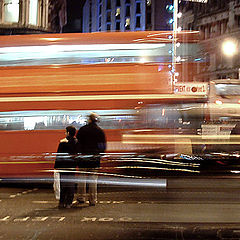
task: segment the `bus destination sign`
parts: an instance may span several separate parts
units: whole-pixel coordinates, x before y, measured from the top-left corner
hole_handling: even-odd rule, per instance
[[[195,82],[191,83],[176,83],[174,86],[174,92],[175,94],[188,95],[207,95],[208,85],[207,83],[198,82]]]

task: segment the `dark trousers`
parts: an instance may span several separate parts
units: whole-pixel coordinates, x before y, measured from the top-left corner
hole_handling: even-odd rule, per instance
[[[74,198],[75,182],[75,175],[71,173],[60,173],[60,198],[59,203],[61,204],[68,205],[72,204],[73,198]]]

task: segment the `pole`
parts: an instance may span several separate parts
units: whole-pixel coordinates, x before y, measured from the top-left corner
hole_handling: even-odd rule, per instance
[[[178,11],[178,0],[174,0],[174,4],[173,19],[174,20],[173,25],[173,30],[172,47],[172,88],[174,91],[175,77],[176,67],[177,51],[177,45],[176,47],[177,39],[177,30],[178,22],[177,24],[178,19],[178,15],[177,17]]]

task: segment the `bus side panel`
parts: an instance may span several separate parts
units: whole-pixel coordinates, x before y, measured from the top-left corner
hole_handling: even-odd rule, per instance
[[[28,131],[0,131],[0,178],[9,177],[26,177],[26,178],[42,176],[52,176],[52,172],[56,155],[57,148],[60,140],[65,137],[64,130],[32,130]],[[112,152],[119,151],[119,148],[122,148],[121,143],[121,135],[122,135],[120,130],[105,130],[107,141],[107,151]],[[104,164],[102,166],[104,169]]]
[[[134,92],[138,91],[162,93],[170,93],[171,89],[169,84],[170,82],[170,77],[168,67],[163,65],[160,69],[158,65],[124,64],[115,64],[111,65],[93,65],[95,66],[72,65],[71,67],[61,66],[55,68],[51,67],[2,68],[1,71],[1,81],[2,83],[0,91],[1,94],[12,93],[10,94],[28,93],[32,94],[41,93],[47,93],[52,92],[56,93],[73,92],[105,92],[134,91]]]

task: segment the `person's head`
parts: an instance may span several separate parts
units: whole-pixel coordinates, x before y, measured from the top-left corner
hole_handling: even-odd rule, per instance
[[[89,114],[88,117],[88,123],[94,123],[99,122],[99,117],[95,112],[94,114],[93,112]]]
[[[73,126],[67,126],[66,129],[66,136],[74,137],[76,133],[76,128]]]

